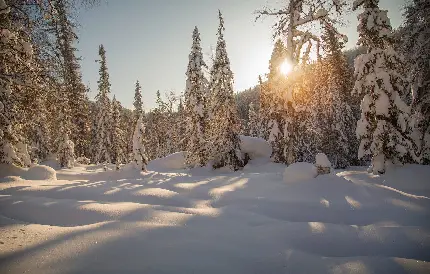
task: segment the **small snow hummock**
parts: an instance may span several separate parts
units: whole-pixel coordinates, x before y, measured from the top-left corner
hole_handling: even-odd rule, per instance
[[[22,177],[27,180],[56,180],[56,171],[52,168],[48,166],[40,165],[35,165],[37,166],[30,167],[27,172],[24,173]]]
[[[331,163],[328,158],[324,153],[318,153],[316,156],[316,166],[321,167],[327,168],[331,168]]]
[[[302,162],[298,162],[293,164],[292,164],[285,169],[284,174],[284,182],[289,183],[293,183],[312,179],[316,177],[318,175],[316,166],[310,163]]]
[[[261,138],[246,136],[240,135],[241,145],[240,145],[242,153],[246,153],[249,155],[250,159],[265,158],[270,158],[270,157],[272,153],[272,149],[269,143],[263,139]]]
[[[152,170],[158,170],[179,169],[184,169],[186,168],[185,161],[185,152],[181,151],[183,152],[178,152],[168,155],[165,157],[153,160],[148,163],[148,167]]]

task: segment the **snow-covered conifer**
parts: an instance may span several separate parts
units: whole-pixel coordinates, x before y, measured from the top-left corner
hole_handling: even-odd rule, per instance
[[[137,121],[133,137],[133,151],[134,161],[137,169],[144,171],[146,171],[146,167],[148,163],[148,157],[147,157],[144,143],[145,141],[145,128],[143,122],[142,117],[139,117],[138,121]]]
[[[320,74],[324,75],[318,90],[315,93],[317,104],[317,113],[314,117],[320,141],[319,144],[319,149],[327,155],[335,168],[344,168],[350,165],[353,156],[351,151],[355,151],[355,137],[353,131],[355,120],[351,108],[348,104],[345,96],[351,88],[351,83],[348,66],[345,58],[342,52],[343,44],[343,36],[336,30],[332,24],[326,22],[324,26],[324,34],[322,35],[323,47],[327,55],[320,66]]]
[[[133,105],[134,107],[134,113],[135,121],[137,122],[138,118],[142,116],[143,112],[142,93],[142,89],[140,84],[139,81],[136,81],[134,99]]]
[[[259,115],[255,108],[253,103],[252,102],[249,104],[248,121],[248,130],[249,136],[254,137],[258,137],[259,129]]]
[[[115,95],[112,102],[112,141],[111,139],[112,145],[112,159],[115,164],[117,169],[119,169],[121,163],[123,163],[126,159],[124,151],[124,140],[123,136],[124,136],[121,126],[121,117],[120,110],[121,106],[119,101],[116,100]]]
[[[190,167],[199,166],[206,166],[208,159],[208,152],[205,137],[207,126],[207,119],[205,95],[207,93],[206,88],[206,81],[202,69],[207,66],[204,61],[200,44],[200,35],[197,27],[195,27],[192,37],[193,41],[186,74],[187,77],[185,95],[185,109],[187,117],[187,121],[185,131],[186,145],[186,165]]]
[[[239,127],[233,91],[233,74],[230,68],[230,63],[226,49],[226,44],[224,38],[224,20],[219,10],[219,16],[220,24],[218,30],[218,38],[215,59],[211,71],[210,87],[212,99],[211,102],[211,112],[213,116],[211,120],[210,133],[211,148],[210,153],[214,168],[219,168],[224,166],[228,166],[233,170],[237,170],[244,166],[244,163],[240,149],[240,139],[238,133]]]
[[[96,128],[95,145],[93,159],[94,163],[111,163],[111,140],[111,104],[108,95],[110,93],[110,89],[109,76],[107,68],[106,57],[106,52],[102,44],[99,48],[99,54],[101,59],[99,60],[100,66],[99,72],[100,78],[98,81],[98,88],[99,92],[96,97],[97,102],[96,103],[97,107]]]
[[[0,163],[12,164],[22,166],[28,165],[29,156],[25,148],[26,146],[22,134],[18,114],[19,96],[15,91],[16,86],[27,81],[26,76],[31,69],[30,61],[33,55],[32,45],[29,40],[24,31],[14,19],[11,13],[12,8],[6,4],[5,0],[0,0],[0,96]]]
[[[65,94],[68,98],[68,102],[70,111],[70,139],[74,142],[77,155],[82,156],[88,153],[89,143],[89,129],[90,125],[89,116],[89,107],[88,109],[89,100],[87,96],[87,90],[82,81],[82,77],[80,71],[80,65],[76,54],[78,49],[73,45],[77,42],[78,37],[75,31],[76,27],[73,23],[70,17],[70,10],[73,4],[69,1],[65,0],[52,1],[53,14],[55,14],[50,21],[53,26],[57,40],[57,47],[60,54],[61,62],[61,76],[65,90]]]
[[[418,160],[422,163],[430,164],[430,61],[430,3],[426,0],[413,0],[408,2],[404,12],[405,22],[400,30],[401,42],[401,50],[405,57],[408,70],[408,74],[412,87],[412,119],[414,131],[413,137],[418,147]]]
[[[357,135],[360,141],[359,159],[367,155],[372,155],[372,162],[369,172],[378,173],[384,173],[389,163],[403,163],[404,159],[411,147],[411,143],[407,137],[409,108],[401,98],[406,91],[407,84],[404,75],[402,60],[401,56],[392,48],[393,36],[389,18],[386,11],[378,9],[379,0],[361,0],[353,2],[355,8],[363,6],[364,10],[358,17],[359,44],[368,47],[368,53],[360,55],[355,61],[355,68],[356,82],[353,91],[364,95],[361,106],[362,113],[357,125]]]

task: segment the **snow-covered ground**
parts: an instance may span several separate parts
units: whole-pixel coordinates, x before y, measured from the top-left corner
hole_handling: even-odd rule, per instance
[[[242,172],[212,171],[203,168],[190,171],[180,170],[153,169],[143,174],[131,169],[120,171],[103,171],[102,166],[81,166],[68,170],[60,170],[51,180],[23,180],[16,176],[0,179],[0,273],[220,273],[430,273],[430,167],[411,165],[392,170],[386,175],[378,177],[367,173],[364,168],[356,168],[298,181],[283,179],[285,166],[258,159],[252,161]]]

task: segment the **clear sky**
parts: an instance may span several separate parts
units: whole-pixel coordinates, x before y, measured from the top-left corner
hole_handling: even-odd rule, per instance
[[[98,58],[98,45],[103,44],[107,52],[107,59],[112,93],[125,107],[132,108],[135,83],[138,79],[143,87],[143,101],[146,110],[155,107],[155,94],[158,89],[162,93],[173,90],[178,95],[185,87],[185,74],[192,42],[191,37],[194,26],[198,26],[201,36],[204,57],[208,60],[216,44],[216,35],[218,24],[217,10],[221,9],[225,20],[225,38],[233,72],[235,76],[235,91],[240,91],[253,86],[257,83],[258,75],[266,73],[273,45],[271,26],[273,22],[269,19],[255,21],[254,11],[266,5],[276,7],[284,2],[280,0],[104,0],[101,4],[89,10],[81,10],[78,15],[80,27],[78,31],[80,41],[78,46],[82,67],[84,83],[89,85],[91,89],[90,97],[92,100],[97,92],[97,85],[99,64],[94,61]],[[398,27],[401,22],[401,9],[406,0],[380,0],[380,7],[388,10],[393,27]],[[340,30],[349,37],[348,48],[353,47],[357,40],[356,25],[357,27],[356,12],[345,17],[347,25]]]

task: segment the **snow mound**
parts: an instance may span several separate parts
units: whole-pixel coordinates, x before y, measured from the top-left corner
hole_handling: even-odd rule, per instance
[[[52,168],[48,166],[41,165],[37,165],[37,166],[30,167],[28,170],[22,177],[27,180],[56,180],[56,171]]]
[[[300,162],[292,164],[285,169],[284,174],[284,182],[288,183],[292,183],[311,179],[315,178],[318,174],[317,172],[317,168],[312,164],[304,162]]]
[[[13,165],[5,164],[0,164],[0,177],[16,176],[20,176],[26,172],[26,169]]]
[[[246,153],[249,155],[250,159],[263,158],[270,158],[270,157],[272,153],[272,149],[269,143],[263,139],[261,138],[246,136],[241,135],[240,137],[241,141],[241,148],[242,152]]]
[[[153,170],[159,170],[180,169],[184,169],[186,168],[185,161],[185,152],[181,151],[183,152],[178,152],[174,153],[162,158],[157,159],[150,161],[148,165],[148,169]]]
[[[324,153],[318,153],[316,156],[316,166],[323,167],[331,167],[331,163],[328,158]]]

